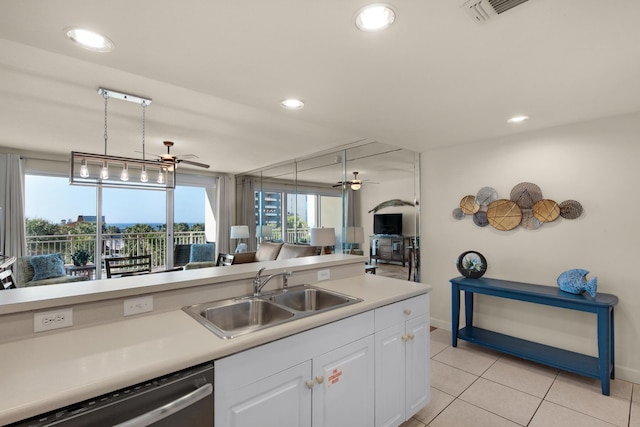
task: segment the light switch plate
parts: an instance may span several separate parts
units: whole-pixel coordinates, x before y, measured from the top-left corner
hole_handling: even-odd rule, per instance
[[[325,269],[321,270],[318,270],[317,275],[317,279],[318,281],[329,280],[330,278],[330,269]]]
[[[153,296],[147,296],[143,297],[124,300],[124,316],[129,316],[142,313],[153,311]]]

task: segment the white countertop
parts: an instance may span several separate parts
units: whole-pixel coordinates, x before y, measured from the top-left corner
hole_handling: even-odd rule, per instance
[[[10,423],[201,363],[209,361],[299,332],[404,299],[430,292],[430,285],[386,278],[381,276],[363,274],[355,277],[318,283],[316,286],[362,298],[362,302],[227,340],[222,340],[181,310],[175,310],[138,316],[100,325],[27,338],[0,344],[1,355],[0,376],[3,392],[0,401],[0,424]]]

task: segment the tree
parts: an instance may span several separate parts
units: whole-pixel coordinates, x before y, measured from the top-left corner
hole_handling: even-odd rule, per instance
[[[115,234],[120,234],[121,232],[120,228],[116,226],[112,225],[108,225],[110,226],[106,226],[104,230],[105,234],[110,234],[108,235]]]
[[[27,236],[61,235],[66,234],[66,228],[57,224],[53,224],[47,220],[38,218],[27,218],[25,222],[26,232]]]
[[[152,254],[153,256],[158,258],[154,264],[158,265],[157,261],[164,258],[166,243],[166,234],[157,232],[153,227],[148,224],[136,224],[125,228],[125,234],[132,234],[135,236],[128,236],[124,243],[124,255],[133,256],[148,254]]]
[[[90,222],[78,222],[68,228],[68,234],[90,234],[95,236],[96,232],[96,223]]]
[[[205,231],[205,229],[204,224],[198,223],[191,225],[190,231]]]
[[[125,228],[125,233],[129,234],[132,233],[151,233],[155,232],[154,228],[148,224],[135,224],[133,225]]]
[[[308,228],[308,226],[307,222],[301,219],[299,215],[288,214],[287,219],[287,227],[290,228]]]
[[[180,223],[174,223],[174,232],[185,232],[189,231],[189,225],[186,223],[182,222]]]

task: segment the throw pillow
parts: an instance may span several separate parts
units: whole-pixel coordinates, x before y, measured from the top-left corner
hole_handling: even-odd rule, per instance
[[[215,244],[211,243],[205,244],[195,244],[191,245],[190,256],[189,262],[214,261],[215,251]]]
[[[64,263],[61,253],[55,253],[53,254],[31,256],[30,262],[34,269],[33,281],[41,280],[65,276]]]

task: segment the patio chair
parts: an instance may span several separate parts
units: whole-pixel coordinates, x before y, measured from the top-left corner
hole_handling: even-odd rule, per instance
[[[105,266],[107,278],[111,278],[115,276],[120,277],[131,276],[151,273],[151,255],[140,255],[142,256],[123,257],[105,258]]]
[[[17,259],[18,258],[14,256],[3,261],[0,265],[0,290],[4,289],[17,288],[16,280],[13,274],[12,268]]]
[[[235,255],[231,254],[219,254],[217,261],[216,266],[225,266],[232,265],[234,261]]]
[[[183,267],[190,261],[191,244],[176,244],[174,250],[174,267]]]

